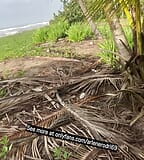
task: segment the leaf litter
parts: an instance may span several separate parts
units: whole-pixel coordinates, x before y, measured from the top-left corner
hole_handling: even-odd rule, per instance
[[[125,80],[125,76],[103,64],[96,59],[96,60],[83,67],[78,63],[73,62],[74,63],[72,69],[64,64],[62,69],[55,65],[55,73],[45,75],[3,80],[0,81],[0,88],[5,90],[7,92],[0,99],[0,139],[5,135],[7,135],[12,147],[6,158],[8,160],[54,160],[54,149],[59,146],[65,148],[70,154],[70,160],[115,160],[144,160],[144,131],[143,127],[144,123],[144,112],[143,108],[144,104],[144,83],[136,87],[132,86],[123,87]],[[42,136],[24,131],[27,123],[34,125],[85,137],[107,142],[113,143],[118,145],[118,151],[114,152],[81,144],[61,140],[46,136]]]

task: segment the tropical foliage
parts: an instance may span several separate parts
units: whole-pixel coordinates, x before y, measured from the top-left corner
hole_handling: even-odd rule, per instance
[[[58,40],[60,38],[64,38],[66,35],[66,31],[68,30],[69,26],[68,22],[66,20],[60,19],[61,20],[57,21],[46,27],[38,29],[34,34],[33,38],[34,42],[38,43],[39,42],[43,42],[50,41],[54,42]]]
[[[114,41],[110,39],[111,40],[104,40],[104,42],[101,42],[99,45],[99,46],[101,50],[101,52],[97,54],[97,56],[101,57],[102,61],[103,61],[108,64],[111,65],[111,66],[116,68],[117,63],[118,59],[117,61],[115,53],[116,51],[116,47]]]
[[[68,40],[72,41],[73,42],[78,42],[92,37],[93,34],[90,27],[89,26],[89,25],[82,23],[77,23],[73,25],[72,25],[67,32]]]
[[[77,3],[78,2],[71,0],[73,1],[69,0],[61,0],[61,1],[63,4],[63,9],[64,7],[63,11],[58,11],[60,12],[56,15],[55,13],[54,17],[53,21],[52,19],[50,23],[52,23],[58,20],[60,19],[58,18],[62,18],[66,20],[67,20],[70,25],[74,23],[81,22],[85,21],[85,18],[82,11],[80,7]]]
[[[112,160],[116,159],[121,160],[143,160],[144,158],[144,107],[144,55],[139,55],[133,58],[132,54],[142,54],[143,18],[141,15],[141,1],[131,0],[89,0],[89,5],[88,16],[94,15],[101,10],[104,12],[109,25],[106,30],[111,31],[112,35],[105,31],[104,35],[106,39],[102,39],[101,49],[105,50],[101,56],[109,63],[115,64],[114,53],[122,59],[122,55],[126,58],[125,54],[131,54],[132,58],[126,62],[125,69],[123,73],[119,70],[114,69],[93,57],[89,61],[89,57],[85,60],[67,60],[56,63],[49,68],[53,70],[46,75],[42,76],[20,78],[0,81],[0,89],[1,93],[0,104],[0,121],[2,125],[0,129],[0,137],[2,146],[1,157],[6,157],[6,160],[14,159],[18,160],[23,159],[46,159],[50,160],[54,159],[75,160],[90,160],[94,159]],[[98,145],[94,147],[85,144],[78,144],[73,142],[42,135],[30,133],[25,130],[28,123],[60,132],[68,133],[72,135],[89,138],[108,143],[116,144],[118,148],[117,152],[111,152],[110,148],[104,149],[102,145]],[[78,23],[70,26],[68,31],[69,23],[67,21],[66,27],[62,27],[58,24],[63,32],[56,32],[56,40],[59,36],[65,37],[67,32],[70,38],[75,33],[75,37],[70,39],[81,40],[92,31],[86,27],[82,28],[82,24]],[[120,12],[124,12],[130,24],[130,28],[124,32],[117,15]],[[86,4],[81,0],[83,7]],[[8,142],[13,145],[9,148]],[[47,38],[51,36],[46,32]],[[115,51],[120,51],[121,56]],[[6,139],[1,138],[6,135]],[[52,26],[56,24],[53,21]],[[89,20],[93,20],[92,16]],[[84,32],[81,33],[81,28]],[[132,51],[132,46],[135,49]],[[90,18],[86,16],[87,20]],[[5,89],[6,93],[2,91]]]
[[[105,0],[91,0],[90,6],[89,9],[89,14],[92,16],[100,10],[106,9],[104,10],[108,13],[110,14],[108,16],[110,20],[114,15],[119,13],[123,11],[124,12],[131,27],[133,32],[134,44],[134,49],[137,55],[138,54],[143,54],[144,52],[143,42],[144,44],[143,37],[144,29],[143,24],[144,26],[144,20],[142,14],[141,1],[139,0],[115,0],[117,1],[111,0],[113,1]]]

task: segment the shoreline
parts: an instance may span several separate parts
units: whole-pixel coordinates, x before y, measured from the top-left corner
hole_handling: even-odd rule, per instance
[[[36,29],[43,27],[50,24],[48,23],[50,22],[42,22],[40,23],[30,24],[22,26],[9,28],[4,29],[0,29],[0,38],[5,37],[12,35],[13,35],[26,31]]]

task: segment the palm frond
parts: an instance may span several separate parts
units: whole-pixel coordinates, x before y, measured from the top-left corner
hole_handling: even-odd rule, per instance
[[[135,5],[136,0],[91,0],[90,7],[89,5],[89,10],[88,14],[92,16],[96,14],[100,10],[106,9],[108,14],[109,14],[110,17],[114,15],[113,14],[121,12],[121,9],[127,8],[130,9],[132,5]]]
[[[144,152],[141,151],[140,148],[132,146],[131,144],[126,141],[130,138],[125,134],[123,134],[115,128],[116,129],[112,129],[112,127],[109,128],[107,124],[106,126],[103,122],[102,117],[98,117],[98,114],[94,114],[92,113],[97,113],[88,109],[81,108],[77,106],[70,104],[72,105],[67,105],[63,102],[59,96],[58,94],[57,97],[59,100],[59,101],[75,118],[77,120],[82,124],[87,126],[97,140],[107,140],[107,141],[111,140],[114,144],[118,144],[118,145],[120,149],[120,153],[121,151],[123,155],[129,157],[129,159],[134,159],[134,157],[137,157],[139,159],[143,159],[144,157]],[[127,146],[129,148],[129,152],[125,151],[126,150],[122,147],[123,145]],[[96,120],[99,119],[100,119],[100,121]],[[135,156],[132,154],[135,153]],[[119,124],[118,121],[117,123]]]
[[[138,86],[127,86],[123,89],[124,78],[122,75],[112,72],[109,68],[102,70],[101,67],[95,75],[89,67],[89,71],[75,77],[71,76],[66,78],[64,83],[55,80],[56,84],[51,80],[47,80],[50,78],[39,78],[36,80],[30,80],[28,86],[22,78],[19,85],[19,80],[11,82],[9,81],[0,84],[5,86],[10,87],[10,92],[12,96],[8,95],[0,100],[0,106],[3,106],[7,111],[0,107],[1,112],[6,114],[1,113],[0,120],[1,118],[0,139],[3,135],[7,135],[13,146],[11,150],[8,154],[7,160],[13,160],[18,159],[22,160],[29,159],[53,160],[54,150],[57,147],[64,147],[68,152],[72,153],[70,159],[70,160],[101,159],[111,159],[144,160],[144,137],[143,126],[144,120],[141,116],[143,113],[142,106],[144,106],[144,85],[142,84]],[[71,134],[98,140],[106,142],[110,142],[118,145],[118,152],[113,152],[102,149],[98,149],[87,145],[74,143],[69,141],[65,141],[47,136],[41,136],[24,131],[27,123],[31,123],[38,126],[53,129]],[[20,91],[20,88],[24,89],[22,94],[15,96],[13,95]],[[87,95],[82,97],[81,93],[87,93]],[[13,114],[10,113],[14,110]]]

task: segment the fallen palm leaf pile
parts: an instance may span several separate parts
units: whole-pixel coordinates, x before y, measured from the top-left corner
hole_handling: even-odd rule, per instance
[[[144,112],[144,85],[142,84],[138,87],[124,87],[125,80],[123,74],[116,73],[106,66],[96,64],[81,70],[79,68],[70,76],[65,76],[63,82],[63,77],[55,76],[35,77],[31,78],[29,77],[0,81],[0,88],[6,90],[6,94],[0,99],[0,139],[6,134],[12,145],[12,148],[8,154],[6,160],[54,160],[54,149],[59,146],[64,147],[71,155],[69,160],[115,160],[113,159],[122,160],[144,160],[144,128],[143,130],[144,120],[143,116]],[[42,136],[25,131],[27,123],[72,134],[107,142],[113,143],[118,145],[118,152],[113,152],[108,150],[100,149],[81,144],[77,144],[69,141],[64,141],[46,136]]]

